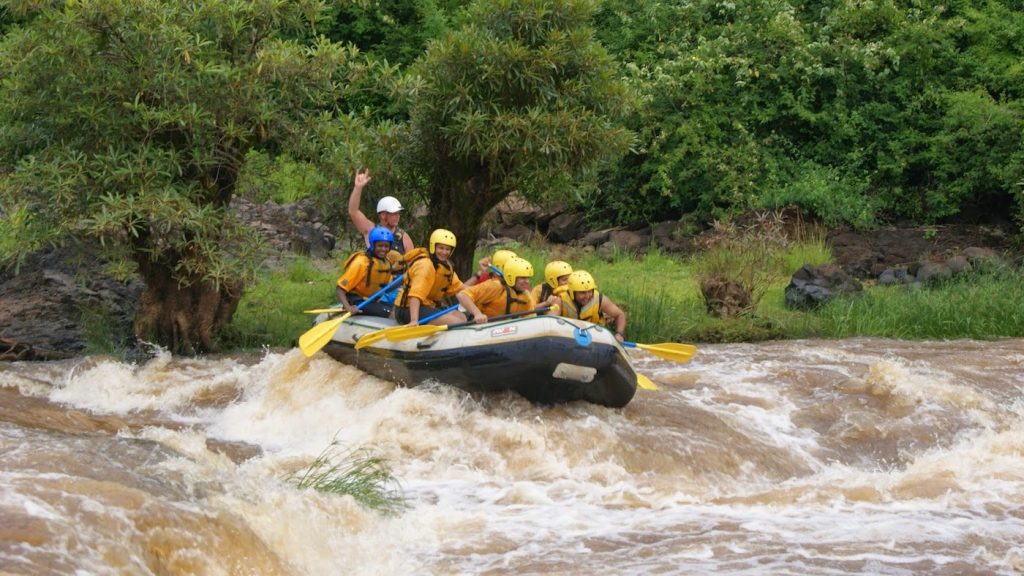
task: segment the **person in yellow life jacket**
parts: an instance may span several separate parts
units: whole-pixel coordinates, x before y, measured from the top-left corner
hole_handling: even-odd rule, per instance
[[[573,271],[572,267],[566,262],[562,261],[552,261],[547,264],[544,270],[544,282],[534,287],[532,293],[536,301],[541,302],[549,300],[551,296],[560,296],[567,291],[568,278]],[[559,297],[558,302],[562,300]],[[560,309],[556,308],[556,312]]]
[[[504,265],[510,258],[517,257],[517,254],[509,250],[500,249],[495,251],[491,258],[485,257],[479,261],[479,271],[465,281],[465,286],[471,286],[479,284],[492,278],[497,278],[500,280],[501,274],[496,272],[495,269],[502,270]]]
[[[404,256],[407,268],[401,289],[396,300],[395,317],[398,322],[404,324],[415,325],[419,323],[419,319],[439,312],[438,306],[442,298],[455,295],[463,286],[449,260],[456,246],[456,237],[450,230],[436,229],[430,234],[428,250],[419,246]],[[451,324],[465,321],[465,316],[457,311],[453,311],[432,320],[430,324]]]
[[[534,273],[533,267],[527,260],[517,257],[512,257],[505,261],[501,277],[494,277],[482,283],[468,287],[456,294],[457,299],[477,323],[486,323],[489,317],[532,310],[538,307],[530,291],[529,283]],[[558,304],[555,300],[551,304]]]
[[[394,240],[393,232],[383,227],[374,227],[367,236],[370,244],[366,251],[352,254],[345,262],[343,272],[336,284],[336,295],[345,310],[353,315],[360,314],[385,317],[390,316],[392,308],[389,304],[376,300],[367,304],[360,310],[357,306],[392,281],[393,273],[392,264],[387,255],[391,251]]]
[[[614,331],[615,337],[620,343],[625,340],[624,333],[627,321],[625,313],[609,298],[598,291],[596,283],[591,274],[582,270],[576,270],[569,275],[567,286],[568,290],[562,297],[561,313],[563,317],[583,320],[608,327]]]

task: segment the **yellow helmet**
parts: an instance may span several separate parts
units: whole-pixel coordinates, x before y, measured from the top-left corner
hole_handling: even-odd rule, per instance
[[[556,289],[558,286],[558,278],[562,276],[571,274],[573,271],[572,267],[566,262],[562,261],[552,261],[547,264],[544,270],[544,277],[549,286]]]
[[[501,271],[504,265],[510,258],[517,257],[517,254],[509,250],[502,250],[504,249],[495,251],[490,260],[491,264]]]
[[[571,273],[568,280],[568,289],[570,293],[583,292],[596,289],[597,287],[596,283],[590,273],[582,270],[578,270]]]
[[[438,243],[450,246],[454,249],[456,246],[456,236],[451,231],[444,229],[436,229],[431,234],[429,238],[429,250],[430,254],[434,254],[436,245]]]
[[[505,283],[509,286],[514,286],[517,279],[522,277],[531,278],[534,274],[534,270],[530,262],[520,257],[515,256],[508,259],[505,263],[502,269],[502,273]]]

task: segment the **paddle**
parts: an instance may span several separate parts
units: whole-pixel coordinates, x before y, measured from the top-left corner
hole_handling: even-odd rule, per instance
[[[634,342],[626,341],[622,344],[627,347],[642,349],[662,358],[678,362],[686,362],[690,360],[697,351],[696,347],[688,344],[674,343],[642,344]]]
[[[429,325],[407,326],[397,327],[386,335],[387,339],[391,341],[399,341],[424,337],[453,328],[474,325],[476,321],[468,321],[447,325]],[[548,310],[551,306],[542,306],[531,310],[501,315],[488,318],[488,322],[513,318],[531,314],[537,314]],[[358,347],[362,343],[362,339],[355,345]]]
[[[310,314],[317,314],[317,315],[326,313],[329,314],[333,314],[338,313],[344,311],[344,309],[340,307],[333,307],[331,308],[326,308],[308,309],[303,311],[303,313]]]
[[[339,317],[322,322],[316,325],[299,337],[298,344],[305,356],[310,357],[326,345],[343,322],[350,317],[351,313],[346,312]],[[356,306],[360,310],[369,303],[378,298],[399,283],[405,275],[400,275],[388,284]],[[332,309],[337,312],[342,309]]]
[[[447,313],[457,309],[459,305],[455,304],[434,314],[420,320],[417,326],[411,326],[403,325],[384,328],[367,334],[359,338],[354,347],[358,350],[377,342],[386,337],[393,331],[409,328],[418,328],[420,324],[424,324]]]
[[[637,382],[640,387],[645,389],[650,390],[656,391],[660,389],[654,382],[647,377],[640,373],[636,373],[637,377]]]

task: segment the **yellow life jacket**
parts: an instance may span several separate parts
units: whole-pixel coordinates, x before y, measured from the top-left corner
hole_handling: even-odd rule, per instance
[[[603,296],[595,289],[593,298],[588,303],[581,308],[567,291],[561,294],[562,299],[561,314],[563,317],[582,320],[601,325],[605,323],[600,311]]]
[[[427,294],[416,295],[424,306],[435,307],[448,293],[456,277],[453,269],[450,263],[439,261],[427,252],[426,248],[420,247],[404,255],[407,271],[400,291],[396,301],[397,305],[401,307],[407,307],[409,295],[413,282],[419,280],[421,275],[426,275],[429,281],[430,288]],[[414,266],[415,263],[428,258],[433,266]]]
[[[365,299],[371,296],[391,282],[393,278],[392,264],[386,259],[380,259],[363,251],[351,254],[344,263],[343,269],[347,270],[358,258],[362,257],[369,261],[366,263],[367,269],[365,279],[356,285],[341,287],[347,292],[357,294]]]
[[[503,280],[492,278],[486,282],[467,288],[466,292],[479,308],[481,312],[489,317],[506,314],[530,311],[536,308],[536,302],[530,292],[516,293],[514,289],[506,285]]]

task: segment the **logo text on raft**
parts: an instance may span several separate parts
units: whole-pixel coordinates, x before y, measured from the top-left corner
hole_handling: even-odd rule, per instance
[[[518,327],[514,326],[505,326],[503,327],[495,328],[491,330],[490,335],[492,337],[497,337],[504,336],[517,333]]]

